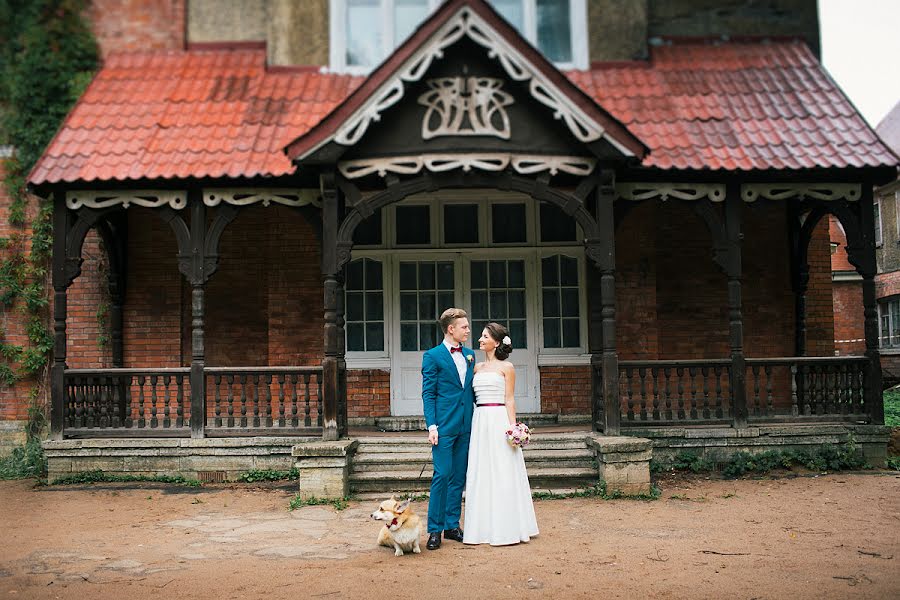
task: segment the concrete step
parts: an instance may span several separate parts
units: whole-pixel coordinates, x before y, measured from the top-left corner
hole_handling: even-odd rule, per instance
[[[423,492],[430,488],[430,476],[425,476],[420,470],[399,470],[386,472],[365,472],[351,473],[349,479],[350,488],[352,493],[375,493],[380,492],[386,495],[401,492]],[[597,468],[566,468],[540,467],[528,469],[529,482],[534,490],[581,488],[595,484],[598,479]]]
[[[432,457],[430,452],[420,453],[384,453],[368,452],[355,455],[352,462],[352,472],[375,472],[425,469],[425,473],[430,476],[432,469]],[[537,449],[533,450],[526,449],[525,456],[526,465],[533,467],[543,466],[550,467],[554,466],[576,468],[590,468],[594,466],[594,452],[585,448],[580,449],[548,450]]]
[[[562,415],[535,413],[525,413],[517,415],[519,420],[531,427],[537,427],[555,425],[563,423],[572,425],[579,424],[590,425],[590,415]],[[385,431],[425,431],[425,421],[423,416],[389,416],[387,417],[378,417],[374,419],[375,426]]]
[[[357,455],[368,453],[430,453],[430,444],[424,435],[420,437],[376,436],[358,438],[359,445],[356,451]],[[526,455],[529,451],[542,450],[578,450],[587,448],[584,440],[588,436],[587,432],[577,432],[575,433],[540,433],[533,436],[531,442],[525,449]]]

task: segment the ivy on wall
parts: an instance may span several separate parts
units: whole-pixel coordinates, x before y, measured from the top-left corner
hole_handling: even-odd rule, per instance
[[[52,203],[41,199],[31,222],[30,240],[27,234],[29,197],[25,188],[27,175],[92,77],[99,60],[98,47],[85,15],[88,0],[0,0],[0,144],[13,147],[13,156],[7,160],[4,185],[11,200],[8,219],[13,231],[7,239],[0,240],[0,303],[5,311],[20,310],[29,343],[24,346],[9,344],[0,330],[0,384],[11,385],[20,377],[36,377],[38,383],[30,394],[29,422],[42,424],[44,413],[35,407],[54,341],[49,328],[47,281],[52,242]]]

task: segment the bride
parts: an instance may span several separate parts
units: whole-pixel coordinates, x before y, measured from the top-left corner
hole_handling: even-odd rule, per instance
[[[515,384],[515,371],[513,365],[505,360],[513,350],[506,326],[491,322],[485,327],[479,340],[480,349],[485,352],[485,361],[475,365],[473,384],[476,400],[471,433],[466,479],[464,544],[477,544],[506,545],[529,541],[538,531],[522,449],[508,444],[505,431],[516,422],[515,402],[513,392]]]

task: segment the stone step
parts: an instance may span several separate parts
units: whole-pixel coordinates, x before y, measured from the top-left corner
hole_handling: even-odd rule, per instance
[[[421,438],[389,436],[379,437],[358,437],[359,445],[356,451],[357,455],[367,453],[415,453],[430,452],[430,445],[424,434]],[[525,449],[526,455],[529,451],[540,450],[578,450],[586,448],[585,438],[589,435],[585,432],[576,433],[543,433],[535,435]]]
[[[430,488],[430,476],[426,476],[418,470],[404,471],[350,473],[349,481],[350,488],[353,493],[370,493],[381,492],[387,495],[400,492],[423,492]],[[528,469],[529,481],[533,490],[539,490],[587,487],[596,483],[598,479],[598,473],[596,468],[571,468],[542,467]]]
[[[531,427],[537,427],[555,425],[562,423],[575,425],[580,424],[590,424],[590,415],[562,415],[535,413],[525,413],[517,415],[519,420]],[[387,417],[375,417],[374,422],[375,426],[386,431],[425,431],[425,420],[423,416],[389,416]]]
[[[378,453],[371,452],[355,455],[352,461],[352,472],[368,472],[389,471],[425,469],[425,473],[430,476],[432,469],[432,457],[430,453]],[[590,468],[594,466],[594,452],[584,448],[582,449],[550,450],[526,450],[525,455],[526,464],[530,467],[547,466],[555,466],[577,468]]]

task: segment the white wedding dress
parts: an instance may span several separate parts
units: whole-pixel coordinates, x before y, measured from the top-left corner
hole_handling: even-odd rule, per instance
[[[505,432],[509,424],[506,406],[478,407],[479,404],[504,404],[506,378],[498,372],[479,372],[474,375],[473,384],[476,400],[472,425],[467,470],[464,521],[464,544],[477,544],[506,545],[529,541],[538,531],[522,449],[509,446]]]

